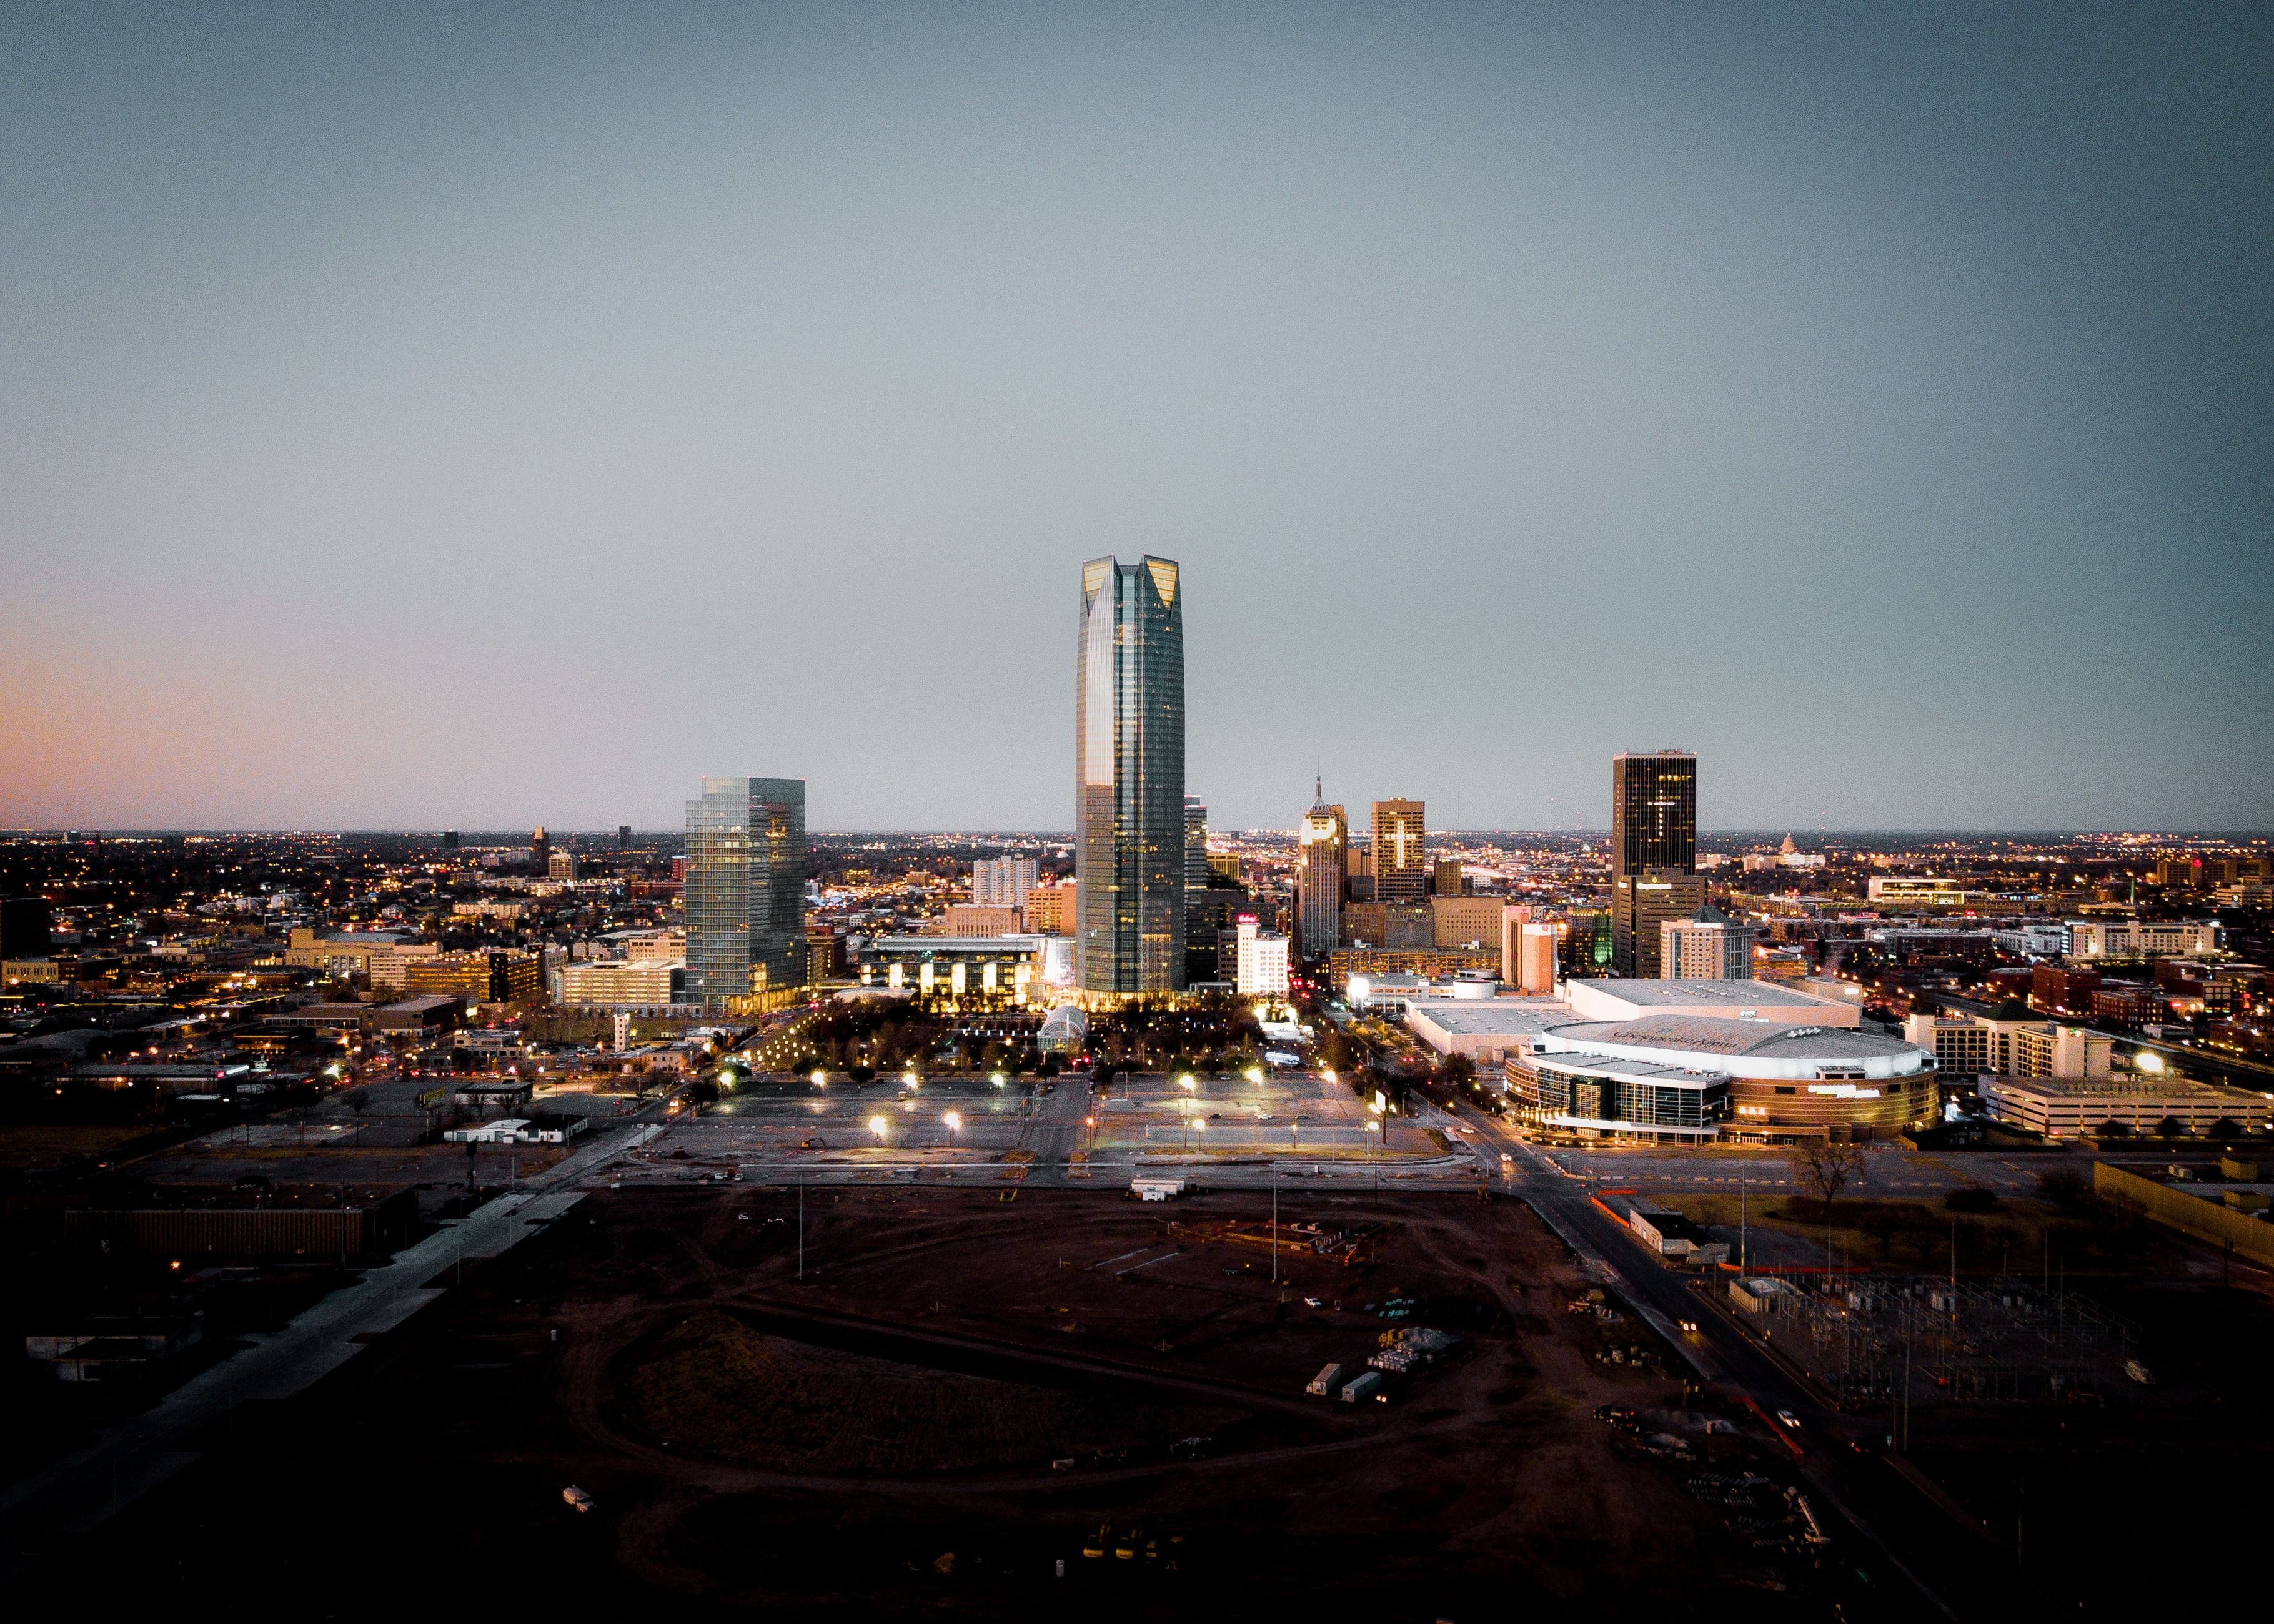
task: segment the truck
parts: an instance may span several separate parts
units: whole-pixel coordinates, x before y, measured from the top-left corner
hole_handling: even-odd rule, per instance
[[[1132,1179],[1131,1191],[1140,1199],[1146,1201],[1164,1201],[1182,1194],[1186,1187],[1186,1181],[1180,1177],[1138,1177]]]
[[[1367,1370],[1358,1375],[1341,1389],[1340,1397],[1343,1402],[1355,1403],[1369,1398],[1386,1401],[1382,1374],[1378,1371]]]
[[[1311,1395],[1333,1397],[1340,1387],[1343,1366],[1338,1363],[1328,1363],[1307,1386],[1306,1390]]]

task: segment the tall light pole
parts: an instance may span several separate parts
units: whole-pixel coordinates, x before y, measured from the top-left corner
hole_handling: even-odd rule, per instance
[[[944,1123],[948,1132],[951,1151],[955,1147],[955,1135],[960,1125],[960,1114],[952,1110],[944,1114]]]

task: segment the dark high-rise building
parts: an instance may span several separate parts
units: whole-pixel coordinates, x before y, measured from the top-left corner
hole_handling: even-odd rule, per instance
[[[619,825],[618,835],[618,846],[620,851],[625,851],[629,849],[631,840],[632,828],[629,824]]]
[[[459,849],[459,832],[455,830],[444,830],[441,834],[441,849],[454,851]]]
[[[1614,971],[1617,976],[1656,980],[1661,976],[1661,925],[1669,921],[1686,921],[1706,905],[1706,880],[1673,868],[1653,868],[1618,876],[1613,882]]]
[[[704,778],[701,797],[688,802],[683,905],[687,930],[687,996],[709,1003],[803,986],[810,968],[803,919],[805,870],[805,782],[800,778]]]
[[[1373,803],[1371,842],[1374,875],[1374,899],[1386,902],[1425,902],[1429,893],[1431,875],[1424,854],[1426,806],[1421,801],[1395,799]]]
[[[531,866],[539,874],[548,873],[551,853],[551,845],[546,828],[540,824],[533,831],[529,851]]]
[[[1612,831],[1614,968],[1618,976],[1657,979],[1660,971],[1660,924],[1669,920],[1684,920],[1706,903],[1706,883],[1696,875],[1697,760],[1690,752],[1669,750],[1649,753],[1623,753],[1615,756]]]
[[[0,959],[44,959],[52,948],[52,907],[46,898],[34,895],[0,898]]]
[[[1697,804],[1697,758],[1689,752],[1669,750],[1645,754],[1623,753],[1614,757],[1611,856],[1614,876],[1659,868],[1691,875],[1696,869]]]
[[[1083,565],[1077,650],[1076,980],[1084,991],[1129,993],[1177,989],[1185,983],[1186,830],[1184,787],[1184,669],[1178,565],[1148,555],[1131,567],[1105,556]]]

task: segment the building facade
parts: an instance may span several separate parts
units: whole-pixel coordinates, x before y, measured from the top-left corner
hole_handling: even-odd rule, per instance
[[[972,899],[973,906],[1022,909],[1028,896],[1039,882],[1036,859],[1007,855],[998,859],[978,861],[973,865]]]
[[[1754,974],[1753,930],[1707,904],[1684,919],[1660,921],[1659,978],[1671,980],[1745,980]]]
[[[705,778],[701,796],[687,803],[687,852],[683,900],[687,928],[686,995],[690,1000],[713,1004],[803,985],[809,966],[804,942],[805,781],[793,778]]]
[[[1690,752],[1670,750],[1649,753],[1622,753],[1614,757],[1612,852],[1614,877],[1655,869],[1696,873],[1697,793],[1697,758]]]
[[[1297,940],[1299,951],[1306,959],[1317,959],[1331,952],[1339,941],[1347,835],[1341,808],[1323,802],[1322,783],[1314,783],[1314,799],[1299,830]]]
[[[1687,919],[1706,905],[1706,883],[1704,878],[1673,868],[1651,868],[1615,876],[1613,883],[1613,957],[1618,976],[1650,980],[1661,978],[1662,925]]]
[[[1186,928],[1185,711],[1182,605],[1178,564],[1148,555],[1131,567],[1106,556],[1083,565],[1076,669],[1077,795],[1075,955],[1077,984],[1086,993],[1118,994],[1175,990],[1184,985]]]
[[[1429,894],[1432,875],[1424,854],[1427,809],[1421,801],[1395,799],[1373,802],[1371,839],[1374,898],[1385,902],[1425,902]]]
[[[1290,960],[1288,938],[1279,933],[1261,931],[1254,917],[1243,916],[1238,923],[1235,990],[1242,996],[1284,997],[1289,989]]]

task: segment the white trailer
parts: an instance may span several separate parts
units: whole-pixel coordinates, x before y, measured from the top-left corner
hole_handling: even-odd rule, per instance
[[[1131,1190],[1141,1199],[1148,1201],[1164,1201],[1185,1193],[1186,1180],[1180,1177],[1137,1177],[1132,1179]]]

